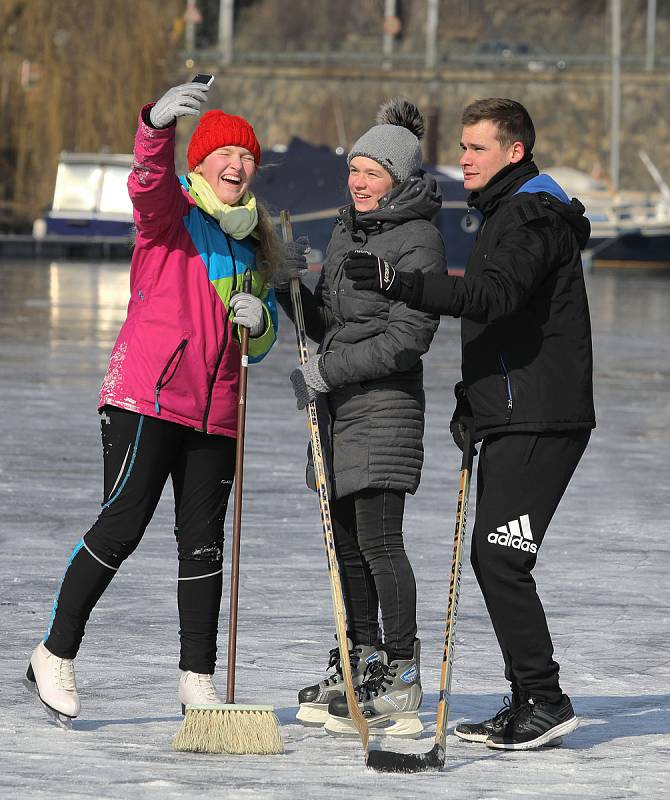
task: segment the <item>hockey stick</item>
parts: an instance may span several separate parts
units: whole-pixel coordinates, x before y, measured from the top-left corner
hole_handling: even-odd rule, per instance
[[[367,721],[359,709],[352,676],[350,658],[348,650],[345,609],[339,568],[336,555],[329,501],[325,466],[318,421],[316,400],[307,404],[308,419],[317,490],[327,558],[330,584],[343,680],[349,713],[352,721],[359,734],[362,744],[367,755],[369,735]],[[290,280],[290,290],[300,365],[304,365],[309,358],[300,290],[300,281],[297,277]],[[285,242],[292,241],[292,232],[289,211],[283,210],[280,215],[283,238]]]
[[[445,762],[447,729],[453,660],[455,630],[461,579],[463,542],[466,524],[467,509],[474,452],[471,434],[468,430],[465,435],[461,468],[450,578],[448,605],[445,628],[445,633],[435,737],[435,743],[431,750],[424,754],[398,753],[390,751],[375,750],[368,753],[367,764],[372,769],[385,772],[410,773],[442,768]]]

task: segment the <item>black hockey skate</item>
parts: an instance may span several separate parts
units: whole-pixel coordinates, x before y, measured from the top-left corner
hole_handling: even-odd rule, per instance
[[[321,727],[328,718],[328,704],[333,698],[344,694],[344,684],[341,665],[339,647],[330,650],[329,659],[327,670],[334,670],[326,678],[317,684],[303,688],[298,694],[299,708],[295,718],[304,726]],[[362,681],[366,669],[369,664],[380,659],[375,645],[354,645],[349,638],[347,641],[354,688],[358,687]]]
[[[410,659],[391,658],[383,646],[379,650],[379,659],[368,666],[364,680],[357,690],[359,706],[368,723],[370,736],[394,736],[416,738],[424,728],[418,713],[423,698],[419,672],[420,643],[417,638],[414,643],[414,656]],[[354,736],[358,733],[349,716],[347,701],[343,694],[339,694],[328,705],[328,718],[323,729],[332,736]]]

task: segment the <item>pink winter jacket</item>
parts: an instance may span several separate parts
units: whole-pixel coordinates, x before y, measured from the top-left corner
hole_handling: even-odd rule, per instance
[[[276,340],[277,314],[274,293],[255,269],[255,239],[251,237],[238,241],[224,234],[216,220],[199,209],[174,172],[175,126],[157,130],[145,124],[141,113],[134,149],[134,162],[128,183],[137,233],[130,273],[130,298],[127,316],[118,336],[101,389],[99,408],[107,404],[211,433],[235,437],[240,363],[239,335],[229,318],[228,309],[232,288],[241,289],[245,268],[252,269],[252,292],[263,300],[266,312],[266,329],[260,337],[249,340],[249,362],[261,360]]]

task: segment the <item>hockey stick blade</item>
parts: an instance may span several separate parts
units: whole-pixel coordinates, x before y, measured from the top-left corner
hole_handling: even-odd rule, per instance
[[[371,769],[382,772],[395,773],[413,773],[432,770],[440,770],[445,764],[445,750],[436,744],[426,754],[399,753],[390,751],[376,750],[369,751],[366,764]]]

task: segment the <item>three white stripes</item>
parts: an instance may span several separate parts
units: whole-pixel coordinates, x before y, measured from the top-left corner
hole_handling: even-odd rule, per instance
[[[510,533],[515,537],[521,537],[529,541],[533,541],[529,518],[529,515],[525,514],[518,519],[511,520],[506,526],[497,527],[497,531],[502,534]]]

